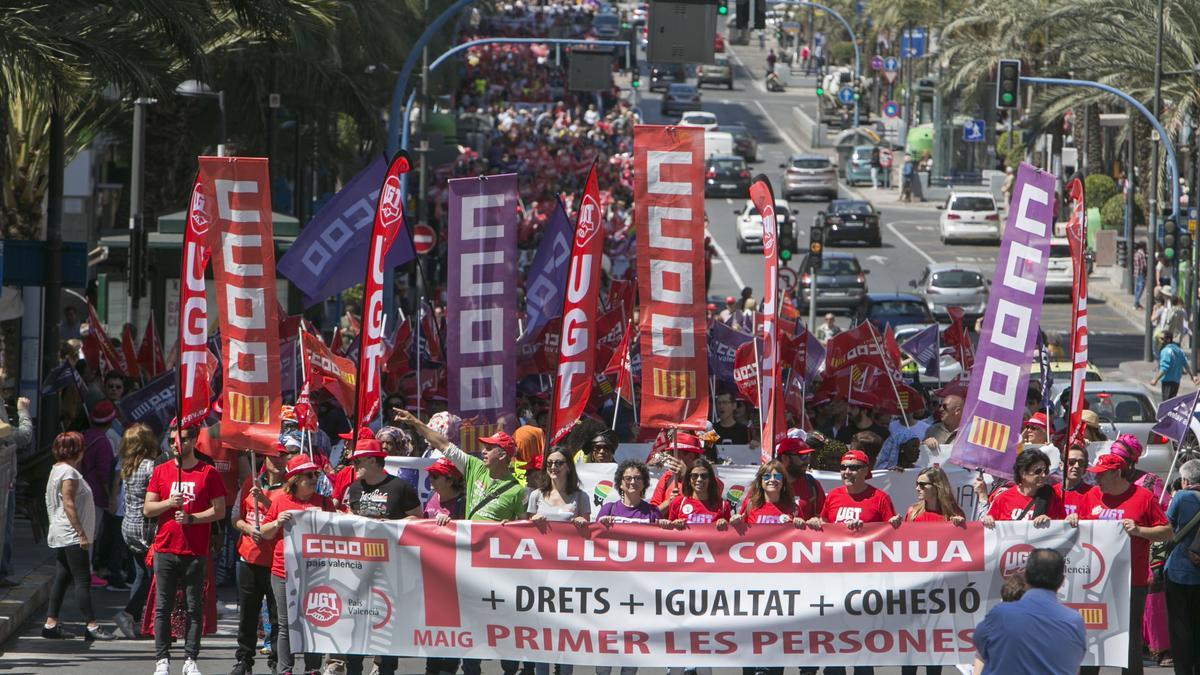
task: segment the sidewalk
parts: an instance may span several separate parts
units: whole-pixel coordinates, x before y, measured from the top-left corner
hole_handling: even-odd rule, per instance
[[[0,590],[0,646],[20,630],[23,625],[41,611],[48,599],[49,590],[55,572],[54,555],[44,542],[35,542],[30,520],[18,512],[14,526],[13,555],[11,580],[18,583],[14,587]]]

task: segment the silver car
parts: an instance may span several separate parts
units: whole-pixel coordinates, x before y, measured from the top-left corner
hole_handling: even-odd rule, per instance
[[[1150,433],[1156,423],[1157,405],[1151,391],[1143,384],[1106,381],[1086,382],[1084,395],[1088,409],[1096,412],[1100,420],[1102,431],[1111,442],[1120,434],[1132,434],[1143,444],[1144,452],[1136,464],[1139,469],[1165,478],[1173,457],[1172,443],[1163,437]],[[1054,399],[1059,407],[1055,414],[1057,420],[1065,419],[1065,399],[1064,392],[1069,382],[1056,382],[1052,390]],[[1109,443],[1105,442],[1099,452],[1092,452],[1091,462],[1095,462],[1096,456],[1107,452]]]
[[[789,201],[806,196],[816,196],[831,200],[838,198],[838,181],[836,168],[829,158],[821,155],[793,155],[780,168],[785,169],[783,185],[783,197]]]
[[[986,307],[990,282],[985,278],[981,269],[977,266],[954,263],[931,263],[925,267],[919,279],[912,281],[908,284],[924,297],[930,312],[939,317],[949,317],[948,307],[956,306],[961,307],[970,322],[982,315]]]

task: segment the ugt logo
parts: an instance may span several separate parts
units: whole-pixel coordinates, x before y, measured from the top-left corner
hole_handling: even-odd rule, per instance
[[[1032,546],[1028,544],[1017,544],[1007,549],[1001,556],[999,569],[1002,577],[1006,579],[1023,571],[1025,567],[1030,553],[1034,550]]]
[[[321,585],[310,589],[305,597],[304,616],[313,625],[322,628],[326,628],[332,625],[342,616],[342,603],[340,597],[335,590],[328,586]]]
[[[774,205],[767,205],[763,211],[762,216],[762,229],[763,227],[762,242],[764,255],[771,255],[775,247],[776,213],[775,215]]]
[[[188,223],[190,228],[195,235],[202,238],[208,231],[210,222],[207,212],[205,196],[200,188],[194,191],[191,206],[190,204]]]
[[[597,201],[589,194],[585,194],[581,204],[576,237],[577,245],[582,246],[587,244],[599,229],[600,210]]]
[[[399,177],[394,175],[389,175],[386,180],[382,189],[379,202],[379,210],[384,226],[389,229],[399,220],[402,214],[401,189]]]

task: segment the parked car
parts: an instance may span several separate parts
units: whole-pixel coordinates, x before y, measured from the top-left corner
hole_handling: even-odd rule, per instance
[[[1144,451],[1137,463],[1137,468],[1164,478],[1169,470],[1173,456],[1173,446],[1169,439],[1150,432],[1157,421],[1156,415],[1157,407],[1153,394],[1144,384],[1104,381],[1100,382],[1089,382],[1085,387],[1084,397],[1087,409],[1095,411],[1100,418],[1101,430],[1110,441],[1125,433],[1133,434],[1143,443]],[[1057,408],[1052,411],[1056,420],[1065,420],[1065,390],[1069,380],[1054,386],[1054,398]],[[1108,452],[1110,443],[1105,442],[1099,451],[1092,453],[1091,461],[1095,462],[1097,456]],[[1065,427],[1065,421],[1060,423],[1060,428]]]
[[[792,200],[802,197],[815,195],[827,199],[836,199],[838,195],[838,181],[836,168],[829,158],[819,155],[792,155],[786,163],[780,165],[780,169],[785,169],[782,192],[785,198]]]
[[[856,256],[852,254],[825,250],[822,254],[820,265],[816,275],[816,305],[819,310],[838,310],[853,312],[861,303],[867,292],[866,276],[870,271],[862,268]],[[800,299],[803,307],[808,307],[813,281],[807,253],[799,269],[803,270],[798,281]]]
[[[1051,359],[1050,364],[1051,379],[1055,383],[1052,388],[1052,392],[1059,393],[1069,384],[1072,376],[1073,362],[1067,359]],[[1102,372],[1091,362],[1087,362],[1085,369],[1085,382],[1098,382],[1103,381]],[[1030,382],[1039,382],[1041,375],[1041,365],[1035,354],[1030,371]]]
[[[757,142],[743,124],[721,124],[715,129],[720,132],[728,132],[733,136],[734,142],[735,153],[741,156],[748,162],[757,162]]]
[[[650,79],[649,87],[650,91],[667,91],[671,83],[686,83],[687,79],[687,73],[685,67],[681,64],[651,64],[649,69]]]
[[[850,155],[849,162],[846,168],[846,182],[852,186],[860,182],[867,184],[871,183],[871,175],[870,170],[872,153],[876,146],[869,145],[854,146]]]
[[[736,151],[736,143],[732,134],[728,132],[716,130],[706,130],[704,133],[704,154],[706,158],[716,155],[728,156],[729,155],[735,155],[740,156]]]
[[[907,293],[868,293],[857,308],[854,318],[856,322],[871,321],[881,331],[890,325],[894,328],[911,324],[926,325],[937,323],[922,298],[918,295]]]
[[[740,197],[747,195],[751,181],[751,175],[745,160],[739,156],[733,155],[712,155],[705,159],[705,197],[733,196]]]
[[[962,308],[967,321],[972,322],[985,312],[988,296],[988,288],[990,284],[978,266],[953,263],[931,263],[925,267],[918,279],[910,282],[910,286],[923,295],[930,312],[940,318],[949,316],[947,308],[954,306]]]
[[[701,127],[708,131],[716,130],[718,123],[717,117],[714,113],[702,111],[701,112],[698,107],[683,113],[677,125],[680,126],[694,126]],[[700,95],[698,90],[694,87],[691,88],[696,92],[696,99],[698,104]]]
[[[1073,261],[1068,240],[1064,238],[1051,238],[1050,249],[1046,276],[1045,295],[1064,295],[1070,297],[1074,287],[1073,272]]]
[[[708,84],[725,86],[729,90],[733,90],[733,69],[728,57],[723,54],[719,54],[714,57],[714,64],[699,64],[696,69],[698,87]]]
[[[671,83],[662,97],[661,114],[665,116],[687,111],[699,111],[701,106],[701,94],[694,85],[683,83]]]
[[[836,242],[853,241],[860,241],[876,247],[881,246],[881,236],[878,213],[869,202],[856,200],[833,199],[827,210],[818,212],[813,224],[825,228],[824,241],[827,246]]]
[[[592,23],[592,31],[595,36],[600,39],[609,40],[617,38],[620,33],[620,19],[615,13],[599,13],[594,16]]]
[[[762,219],[752,200],[747,199],[742,209],[733,212],[736,217],[737,241],[738,251],[744,253],[752,249],[761,250],[763,230]],[[794,212],[786,200],[776,198],[775,204],[778,250],[787,249],[791,251],[795,249],[798,238],[797,224],[794,218]]]
[[[940,238],[943,245],[953,241],[982,240],[999,243],[1002,231],[998,209],[994,199],[990,193],[979,191],[966,192],[955,189],[951,191],[945,203],[936,207],[943,212],[940,218]]]

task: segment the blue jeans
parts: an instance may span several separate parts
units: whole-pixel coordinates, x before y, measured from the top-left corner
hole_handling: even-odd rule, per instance
[[[1135,305],[1140,305],[1141,301],[1141,297],[1145,287],[1146,281],[1145,276],[1134,276],[1134,282],[1133,297]]]

